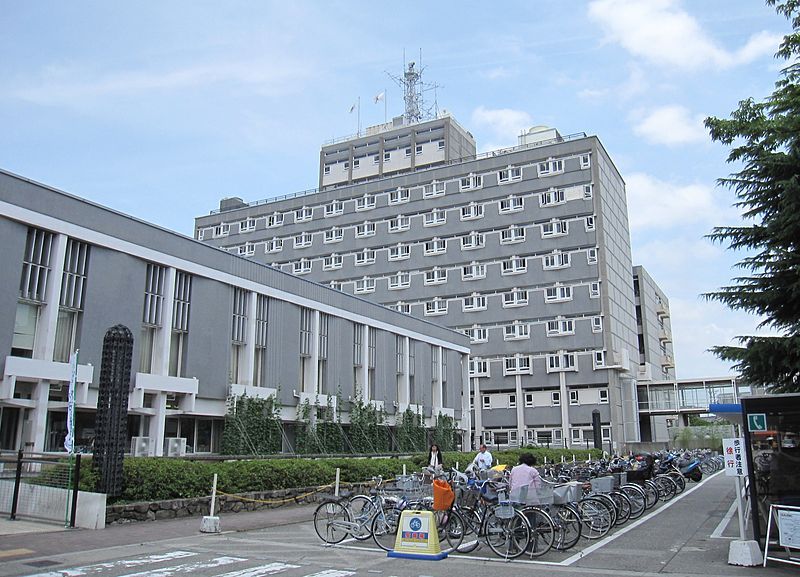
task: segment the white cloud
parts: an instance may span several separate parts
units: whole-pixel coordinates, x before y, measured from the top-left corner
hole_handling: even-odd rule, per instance
[[[504,66],[499,66],[494,68],[487,70],[480,74],[485,78],[491,80],[495,80],[509,78],[517,75],[516,71],[510,69]]]
[[[701,184],[679,185],[663,181],[644,173],[634,173],[625,177],[631,230],[648,229],[662,229],[686,224],[699,223],[709,224],[713,221],[719,222],[729,209],[715,204],[714,191],[711,187]]]
[[[682,69],[697,70],[716,67],[727,68],[748,63],[764,55],[775,52],[782,36],[766,32],[753,35],[743,47],[737,50],[729,51],[717,44],[701,27],[695,19],[682,9],[675,0],[653,0],[645,2],[638,0],[595,0],[589,4],[589,17],[599,23],[605,33],[605,40],[619,44],[632,55],[654,63]]]
[[[684,107],[676,105],[666,105],[644,113],[640,111],[631,116],[639,118],[635,121],[634,132],[651,143],[672,146],[689,143],[707,141],[708,137],[703,124],[704,115],[691,115],[690,111]]]
[[[672,234],[664,240],[652,239],[641,244],[637,243],[632,247],[634,263],[643,263],[646,269],[649,263],[658,263],[658,268],[673,277],[683,275],[686,271],[706,263],[715,263],[725,256],[725,251],[720,245],[716,245],[701,237],[706,231],[699,228],[694,236],[680,238]]]
[[[491,135],[493,139],[507,142],[506,147],[510,144],[516,144],[517,138],[521,131],[532,126],[532,121],[530,116],[527,112],[513,109],[488,109],[483,106],[480,106],[472,112],[471,121],[473,125],[487,129]]]

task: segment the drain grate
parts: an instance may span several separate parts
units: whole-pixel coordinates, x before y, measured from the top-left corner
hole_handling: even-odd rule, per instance
[[[34,561],[23,563],[26,565],[39,568],[52,566],[62,564],[58,561],[48,560],[37,560],[39,561]]]

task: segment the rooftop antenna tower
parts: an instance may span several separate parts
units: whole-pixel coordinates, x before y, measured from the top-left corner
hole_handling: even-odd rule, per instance
[[[420,50],[419,66],[413,61],[406,65],[404,52],[404,72],[402,77],[387,73],[404,92],[404,102],[405,106],[404,119],[404,124],[413,124],[433,117],[438,110],[434,111],[434,108],[438,108],[438,104],[435,99],[433,108],[424,108],[424,92],[437,89],[439,85],[423,83],[422,76],[425,69],[422,65],[422,51]]]

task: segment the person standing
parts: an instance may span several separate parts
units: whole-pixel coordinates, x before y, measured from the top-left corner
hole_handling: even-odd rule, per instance
[[[442,470],[443,466],[443,458],[441,452],[437,444],[432,444],[430,448],[428,453],[428,457],[427,466],[433,469]]]
[[[542,486],[542,481],[541,476],[535,466],[537,461],[535,455],[528,453],[522,453],[519,457],[519,464],[513,467],[510,474],[510,478],[509,495],[519,495],[523,487],[527,487],[527,502],[537,502],[537,495],[536,490]]]
[[[493,458],[491,454],[487,449],[486,444],[481,444],[478,453],[471,464],[471,466],[479,471],[487,470],[491,468],[493,463]]]

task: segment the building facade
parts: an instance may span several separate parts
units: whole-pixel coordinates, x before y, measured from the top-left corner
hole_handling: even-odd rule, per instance
[[[3,241],[0,299],[0,359],[3,373],[0,388],[0,449],[23,449],[27,451],[63,451],[71,352],[79,349],[76,397],[76,444],[86,450],[92,446],[103,337],[108,328],[122,323],[135,335],[128,409],[128,436],[134,446],[144,445],[146,453],[161,455],[182,452],[217,453],[228,400],[243,394],[258,397],[276,396],[287,431],[284,450],[292,450],[292,431],[300,405],[338,406],[345,427],[351,400],[358,398],[386,411],[389,426],[407,407],[424,416],[429,425],[441,414],[454,418],[457,429],[470,430],[468,366],[469,342],[465,336],[424,319],[405,315],[363,299],[224,251],[0,170],[0,237]]]
[[[676,379],[669,302],[666,295],[642,266],[636,265],[633,269],[633,277],[638,335],[639,363],[639,379],[647,381],[664,381]]]
[[[246,204],[240,199],[223,199],[218,210],[195,220],[196,238],[220,248],[391,307],[411,317],[430,320],[469,335],[472,352],[469,371],[475,433],[473,440],[500,445],[531,444],[584,447],[590,443],[593,410],[600,411],[604,444],[611,449],[640,439],[635,397],[639,355],[626,198],[623,180],[597,137],[580,134],[563,137],[553,129],[538,127],[523,134],[517,147],[481,154],[429,156],[428,152],[458,140],[449,134],[469,135],[448,116],[446,125],[427,122],[374,129],[373,133],[322,148],[319,190]],[[386,169],[398,157],[382,157],[390,137],[400,144],[397,152],[407,164],[391,172]],[[378,168],[355,179],[354,160]],[[417,147],[429,127],[430,140]],[[363,143],[365,156],[355,158]],[[417,153],[427,162],[414,163]]]

